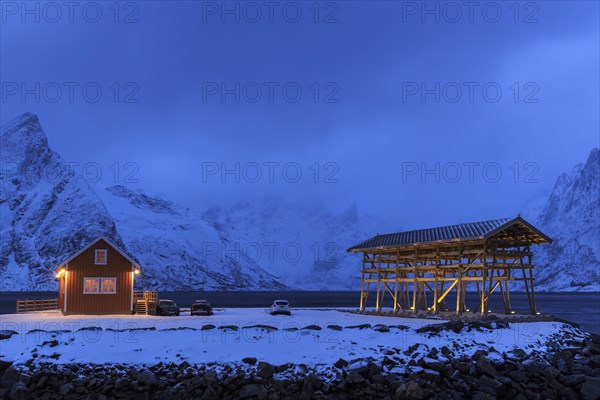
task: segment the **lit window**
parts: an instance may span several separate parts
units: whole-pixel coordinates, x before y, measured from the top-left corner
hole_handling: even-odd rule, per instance
[[[95,252],[95,264],[98,265],[106,265],[107,263],[107,250],[105,249],[96,249]]]
[[[114,293],[115,291],[115,280],[114,278],[112,279],[102,279],[101,282],[101,292],[106,293]]]
[[[116,293],[116,278],[84,278],[84,294],[112,294]]]
[[[89,293],[97,293],[99,290],[99,279],[90,279],[86,278],[85,281],[85,285],[84,292]]]

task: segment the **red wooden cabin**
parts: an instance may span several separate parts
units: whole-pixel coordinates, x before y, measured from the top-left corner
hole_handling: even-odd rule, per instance
[[[107,238],[100,236],[85,247],[59,264],[57,275],[59,282],[59,309],[65,314],[131,314],[134,309],[134,277],[140,270],[140,265],[131,257]]]

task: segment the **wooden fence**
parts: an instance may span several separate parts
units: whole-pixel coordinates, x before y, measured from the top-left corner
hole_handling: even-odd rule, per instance
[[[59,301],[58,297],[53,299],[36,299],[16,300],[16,312],[19,313],[29,312],[36,311],[40,311],[59,310]]]

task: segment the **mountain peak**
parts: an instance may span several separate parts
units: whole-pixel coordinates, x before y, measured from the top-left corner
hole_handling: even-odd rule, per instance
[[[12,133],[20,130],[26,127],[31,128],[27,131],[42,131],[38,116],[30,112],[26,112],[22,114],[11,120],[0,128],[1,133],[2,137],[3,137]]]
[[[60,156],[51,150],[48,143],[48,140],[37,116],[31,113],[24,113],[6,124],[0,130],[0,144],[2,151],[3,164],[9,167],[17,176],[2,176],[4,182],[6,178],[15,178],[25,179],[26,183],[36,183],[43,179],[43,173],[44,169],[60,161]]]

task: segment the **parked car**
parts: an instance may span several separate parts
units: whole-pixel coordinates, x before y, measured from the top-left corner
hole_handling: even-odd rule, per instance
[[[205,300],[197,300],[192,304],[191,309],[191,315],[204,315],[208,316],[213,315],[213,308],[211,304]]]
[[[287,300],[275,300],[270,309],[270,314],[273,315],[283,314],[286,315],[291,315],[291,311],[289,303]]]
[[[180,309],[177,305],[173,300],[159,300],[158,304],[157,305],[157,315],[167,316],[172,315],[179,316],[180,314]]]

